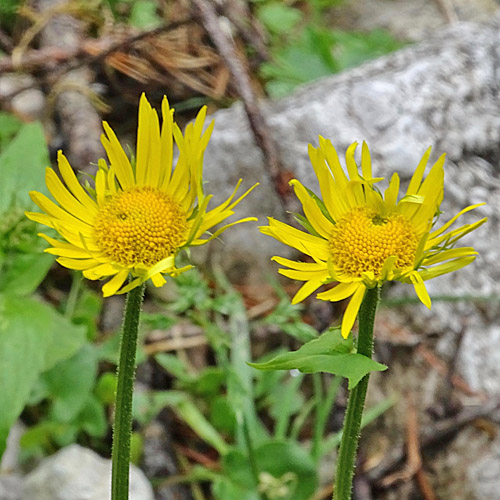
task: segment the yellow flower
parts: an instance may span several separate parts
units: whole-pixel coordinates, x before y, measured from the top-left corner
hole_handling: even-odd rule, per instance
[[[208,231],[232,215],[233,209],[255,186],[236,199],[235,194],[241,183],[241,178],[232,195],[222,204],[210,210],[206,208],[212,196],[203,194],[202,171],[203,156],[213,128],[213,121],[203,133],[206,106],[200,111],[194,123],[187,126],[184,136],[173,120],[173,113],[165,96],[162,103],[162,120],[161,129],[157,113],[143,95],[140,100],[136,158],[135,166],[131,164],[113,131],[107,123],[103,123],[105,133],[101,138],[109,160],[109,166],[101,158],[95,180],[95,189],[81,186],[65,156],[59,151],[58,164],[63,183],[51,168],[46,169],[46,184],[56,203],[39,192],[30,192],[32,199],[44,213],[27,212],[29,218],[56,230],[64,241],[40,234],[51,246],[46,252],[57,255],[59,264],[71,269],[81,270],[86,278],[93,280],[113,277],[103,287],[103,296],[126,292],[150,279],[157,288],[165,283],[164,275],[176,276],[192,266],[177,268],[174,259],[181,249],[204,244],[219,235],[230,226],[257,218],[249,217],[222,226],[211,235]],[[179,151],[178,162],[173,170],[173,155],[174,139]],[[136,279],[123,286],[129,275]]]
[[[338,301],[351,297],[342,322],[342,336],[347,337],[354,323],[366,290],[394,280],[413,284],[418,297],[430,309],[431,303],[424,281],[458,269],[472,263],[477,253],[472,247],[455,248],[455,242],[484,223],[486,218],[450,231],[450,226],[463,214],[483,204],[468,206],[438,229],[434,229],[444,191],[444,154],[440,157],[423,180],[423,176],[431,151],[430,147],[420,162],[411,180],[405,195],[398,201],[400,179],[395,172],[383,195],[374,185],[383,178],[372,178],[371,158],[368,148],[363,142],[360,173],[354,159],[357,143],[351,144],[346,153],[347,176],[341,165],[337,154],[330,141],[319,137],[319,148],[309,147],[309,155],[320,185],[322,200],[307,189],[297,179],[290,182],[302,205],[305,217],[299,216],[299,220],[308,232],[301,231],[269,217],[269,225],[259,228],[263,232],[311,257],[314,262],[298,262],[281,257],[272,257],[275,261],[289,268],[278,270],[283,276],[305,282],[293,298],[293,304],[302,301],[325,283],[338,282],[338,285],[317,295],[321,300]]]

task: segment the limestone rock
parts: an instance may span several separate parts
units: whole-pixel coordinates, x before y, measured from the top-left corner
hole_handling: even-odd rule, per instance
[[[16,474],[10,475],[4,474],[0,474],[0,500],[21,500],[22,480],[20,476]]]
[[[21,500],[105,500],[110,498],[110,480],[111,462],[98,456],[95,452],[74,444],[61,450],[53,456],[47,458],[32,472],[26,477],[22,493]],[[142,472],[136,467],[132,465],[130,479],[130,500],[154,500],[153,492],[150,484]]]

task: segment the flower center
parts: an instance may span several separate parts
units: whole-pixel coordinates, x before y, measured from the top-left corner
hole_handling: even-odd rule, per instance
[[[354,209],[343,218],[336,223],[335,228],[330,238],[330,247],[334,265],[345,273],[359,277],[365,272],[373,272],[376,278],[380,277],[384,262],[389,256],[397,256],[395,267],[400,269],[413,265],[418,242],[417,236],[410,222],[403,214],[393,214],[386,217],[381,216],[371,209],[364,207]]]
[[[167,195],[153,187],[142,187],[129,189],[115,195],[101,208],[96,217],[94,228],[96,241],[103,251],[117,262],[125,266],[133,266],[139,264],[147,266],[152,266],[174,253],[185,240],[188,227],[187,216],[178,203],[174,201]]]

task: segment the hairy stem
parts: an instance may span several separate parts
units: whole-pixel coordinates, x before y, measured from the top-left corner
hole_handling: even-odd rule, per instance
[[[339,451],[334,489],[333,500],[351,500],[352,485],[362,417],[369,378],[369,374],[366,374],[355,388],[350,391],[344,422],[342,439]],[[379,287],[367,290],[359,311],[359,327],[357,351],[358,353],[371,358],[373,349],[373,334],[375,314],[380,297],[380,291]]]
[[[117,370],[117,386],[113,432],[112,459],[112,477],[111,500],[128,500],[129,496],[130,441],[132,429],[132,403],[135,374],[135,366],[138,332],[139,321],[145,286],[144,284],[129,291],[127,295],[123,325],[121,336],[119,360]]]

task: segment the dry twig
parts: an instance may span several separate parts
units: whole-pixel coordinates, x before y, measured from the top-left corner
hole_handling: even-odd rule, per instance
[[[407,454],[407,459],[406,466],[400,471],[386,476],[380,483],[382,487],[389,487],[395,483],[401,481],[407,481],[415,476],[421,492],[425,500],[437,500],[426,473],[423,468],[422,459],[420,449],[420,433],[418,421],[418,412],[413,398],[409,395],[407,398],[407,406],[408,416],[406,424]]]
[[[464,427],[473,421],[479,418],[494,419],[498,419],[500,405],[500,401],[490,401],[481,405],[465,409],[452,418],[444,419],[429,427],[423,432],[420,441],[420,449],[424,449],[431,448],[450,439]],[[380,484],[383,478],[384,478],[393,471],[405,460],[407,453],[403,446],[395,449],[388,453],[387,458],[381,462],[374,468],[366,472],[367,476],[374,482]]]

